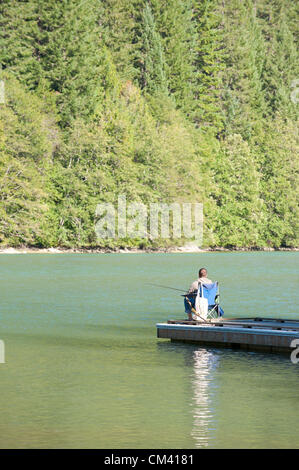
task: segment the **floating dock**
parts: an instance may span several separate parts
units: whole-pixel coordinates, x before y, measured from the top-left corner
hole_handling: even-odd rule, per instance
[[[229,347],[236,349],[242,349],[291,353],[299,344],[299,320],[294,320],[254,317],[256,318],[237,318],[225,319],[221,318],[206,322],[182,321],[171,320],[166,323],[157,323],[157,337],[178,341],[188,342],[214,346]],[[292,343],[294,340],[298,340],[297,344]]]

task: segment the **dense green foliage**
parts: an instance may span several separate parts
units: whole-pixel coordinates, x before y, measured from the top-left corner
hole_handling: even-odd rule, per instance
[[[299,245],[298,163],[299,71],[298,48],[298,3],[289,0],[131,0],[1,0],[0,5],[0,78],[5,84],[5,100],[0,102],[0,244],[16,246],[154,246],[183,242],[178,240],[124,239],[98,240],[95,231],[97,203],[116,203],[119,194],[125,195],[128,201],[142,202],[148,206],[152,202],[204,202],[204,246],[249,247],[293,247]]]

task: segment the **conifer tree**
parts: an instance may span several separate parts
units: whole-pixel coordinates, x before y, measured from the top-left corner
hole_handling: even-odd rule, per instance
[[[277,111],[281,114],[288,118],[293,117],[295,120],[299,115],[299,110],[297,105],[296,107],[290,98],[293,81],[299,78],[299,65],[298,42],[296,45],[295,30],[294,34],[290,28],[293,22],[292,13],[294,6],[290,5],[286,6],[284,2],[278,2],[275,0],[265,5],[265,9],[260,8],[258,12],[260,24],[266,39],[266,49],[264,55],[265,59],[262,71],[262,79],[265,99],[268,104],[269,113],[272,118]]]
[[[124,80],[138,81],[140,70],[140,40],[142,28],[142,13],[144,6],[144,2],[139,0],[106,0],[101,2],[101,13],[99,17],[99,21],[103,29],[102,38],[113,59],[118,75]]]
[[[141,51],[142,61],[141,80],[140,80],[142,89],[145,89],[148,93],[153,94],[158,92],[167,94],[167,83],[165,69],[165,61],[163,47],[160,35],[157,31],[153,14],[148,2],[143,11],[142,19],[143,28],[141,41],[142,47]]]
[[[262,206],[262,202],[260,196],[260,177],[256,167],[255,159],[251,152],[250,147],[246,141],[244,141],[240,135],[235,134],[228,137],[225,141],[216,157],[214,164],[213,179],[214,186],[211,191],[211,196],[216,202],[217,208],[210,223],[215,237],[216,244],[223,246],[241,246],[254,247],[259,246],[260,240],[259,228],[263,217]]]
[[[225,116],[225,131],[226,135],[233,133],[239,133],[246,139],[250,139],[256,134],[262,133],[262,122],[263,118],[267,113],[267,107],[262,89],[263,85],[262,79],[262,75],[265,58],[265,46],[263,37],[256,16],[256,12],[252,0],[247,0],[245,4],[232,0],[226,5],[225,16],[225,41],[227,54],[225,64],[224,87],[222,104]]]
[[[42,68],[38,58],[38,21],[37,2],[34,0],[30,0],[26,2],[21,2],[18,0],[4,0],[0,2],[0,63],[4,71],[8,68],[21,81],[26,84],[27,88],[33,89],[37,86],[42,72]]]
[[[169,92],[174,99],[178,108],[182,108],[188,116],[192,114],[192,110],[194,106],[194,85],[195,73],[194,62],[196,39],[196,29],[193,18],[192,0],[152,0],[151,3],[156,22],[156,26],[160,34],[163,45],[165,58],[165,73],[166,73]]]
[[[273,120],[268,122],[263,142],[260,142],[258,160],[260,177],[261,179],[261,197],[264,203],[263,207],[264,213],[263,222],[260,227],[260,231],[266,245],[278,247],[281,246],[298,246],[299,240],[299,161],[297,157],[299,153],[299,143],[298,122],[283,117],[277,114]]]
[[[223,125],[223,118],[221,106],[222,84],[222,74],[224,65],[225,51],[223,40],[223,29],[222,18],[218,0],[193,0],[193,18],[197,34],[197,39],[195,47],[195,60],[194,64],[196,71],[196,78],[195,99],[196,106],[194,110],[193,119],[197,125],[213,129],[217,135],[221,132]]]

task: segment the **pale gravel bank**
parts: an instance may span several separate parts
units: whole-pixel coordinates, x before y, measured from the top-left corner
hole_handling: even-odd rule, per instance
[[[296,252],[299,251],[299,247],[291,248],[274,248],[270,247],[258,248],[250,248],[246,247],[238,248],[227,248],[221,247],[203,248],[193,245],[186,245],[184,246],[167,248],[153,249],[148,248],[146,249],[128,248],[120,249],[96,248],[98,247],[88,248],[64,248],[62,247],[58,248],[54,247],[46,248],[22,247],[15,248],[13,247],[6,247],[0,248],[0,254],[64,254],[69,253],[73,254],[78,253],[132,253],[196,253],[221,252],[263,252],[286,251]]]

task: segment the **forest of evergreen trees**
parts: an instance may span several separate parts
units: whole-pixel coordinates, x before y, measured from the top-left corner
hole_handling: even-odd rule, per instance
[[[0,246],[68,247],[121,246],[159,247],[163,240],[97,240],[94,227],[96,204],[103,202],[116,202],[118,194],[125,194],[128,201],[157,202],[204,202],[204,247],[299,247],[298,158],[299,77],[298,40],[299,2],[289,0],[0,0],[0,80],[5,84],[5,99],[0,105]]]

